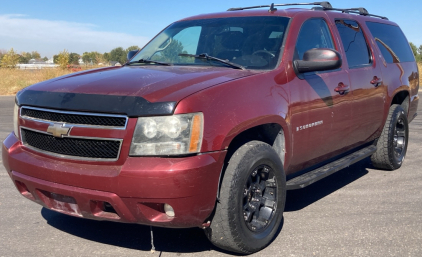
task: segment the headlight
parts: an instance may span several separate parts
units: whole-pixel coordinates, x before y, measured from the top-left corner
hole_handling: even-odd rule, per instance
[[[194,113],[192,114],[187,114],[158,117],[142,117],[138,119],[131,145],[130,152],[130,156],[149,156],[172,155],[180,155],[194,153],[198,153],[201,147],[203,132],[203,113]]]
[[[13,121],[14,129],[14,133],[19,139],[19,128],[18,124],[19,120],[18,121],[19,115],[19,107],[15,102],[14,110]]]

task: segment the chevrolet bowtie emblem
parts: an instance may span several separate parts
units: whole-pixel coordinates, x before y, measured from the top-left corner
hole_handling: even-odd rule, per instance
[[[56,124],[52,124],[48,127],[47,132],[52,134],[54,137],[58,137],[62,138],[63,136],[67,136],[71,128],[67,127],[65,127],[65,124],[61,123],[54,123]]]

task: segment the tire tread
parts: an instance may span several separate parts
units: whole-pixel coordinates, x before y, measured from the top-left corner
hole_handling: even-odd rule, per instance
[[[393,155],[391,151],[393,147],[393,142],[389,138],[392,133],[394,133],[395,126],[394,119],[396,113],[403,111],[402,106],[395,104],[390,107],[388,116],[380,137],[377,142],[377,150],[371,157],[372,165],[379,169],[390,170],[394,170],[402,166],[395,163]]]

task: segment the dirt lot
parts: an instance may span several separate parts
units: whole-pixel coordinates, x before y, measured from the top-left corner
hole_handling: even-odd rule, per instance
[[[373,169],[368,158],[302,190],[288,192],[284,224],[280,234],[269,247],[252,256],[422,256],[422,174],[421,170],[422,158],[422,116],[418,116],[410,125],[410,138],[407,158],[402,168],[392,173]],[[207,240],[200,229],[184,229],[176,230],[156,228],[154,234],[156,253],[151,255],[149,226],[92,221],[71,217],[48,210],[21,197],[0,162],[0,256],[165,256],[226,256],[226,254],[214,248]],[[12,129],[13,97],[0,97],[0,139],[4,139]],[[419,114],[422,114],[422,104],[419,104]]]

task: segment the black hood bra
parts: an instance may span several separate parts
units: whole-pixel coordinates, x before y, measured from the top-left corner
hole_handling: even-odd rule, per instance
[[[53,109],[73,111],[79,111],[103,113],[114,114],[124,114],[130,117],[134,117],[160,115],[169,115],[173,114],[177,102],[158,102],[152,103],[141,97],[131,96],[108,95],[75,93],[55,92],[38,91],[30,90],[23,90],[16,95],[16,104],[20,106],[28,106]]]

